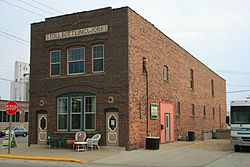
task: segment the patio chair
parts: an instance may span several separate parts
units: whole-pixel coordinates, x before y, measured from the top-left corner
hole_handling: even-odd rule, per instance
[[[86,150],[86,145],[87,143],[85,141],[86,137],[86,133],[82,131],[80,131],[75,134],[75,138],[73,146],[73,149],[77,149],[77,151],[82,150]]]
[[[87,140],[87,147],[89,148],[90,147],[92,151],[93,149],[93,147],[99,148],[97,149],[100,150],[100,148],[98,144],[99,141],[101,137],[101,134],[96,134],[91,138],[87,138],[86,142]]]

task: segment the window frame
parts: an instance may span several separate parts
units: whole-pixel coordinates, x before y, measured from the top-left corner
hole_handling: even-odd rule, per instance
[[[180,116],[180,112],[181,108],[180,103],[181,102],[177,101],[176,111],[176,115],[179,116]]]
[[[61,75],[61,50],[51,50],[50,53],[50,77],[56,77]],[[52,63],[52,52],[59,52],[60,53],[59,56],[59,62],[53,63]],[[59,74],[57,75],[52,75],[52,65],[56,65],[54,64],[59,64]]]
[[[213,98],[215,96],[214,87],[214,81],[215,80],[211,79],[211,93]]]
[[[87,131],[96,131],[96,109],[97,111],[96,107],[96,103],[97,99],[96,96],[84,96],[84,130]],[[86,109],[87,105],[86,102],[86,98],[88,98],[89,97],[94,97],[95,99],[95,105],[94,103],[95,107],[95,111],[93,112],[88,112],[87,114]],[[88,114],[94,114],[95,122],[95,128],[93,129],[87,129],[86,126],[87,121],[86,120],[86,115]]]
[[[191,117],[195,117],[195,105],[193,104],[191,104]]]
[[[69,130],[70,128],[70,131],[80,131],[82,128],[82,117],[83,107],[82,109],[83,100],[82,96],[71,96],[70,99],[70,112],[69,110],[70,114],[69,112],[70,116],[70,122],[67,122],[71,124],[68,126],[70,126]],[[81,105],[80,103],[81,109],[80,111],[81,112],[74,113],[72,111],[72,99],[75,98],[81,98]],[[80,113],[80,127],[79,129],[72,129],[72,121],[73,123],[72,118],[73,118],[72,115],[79,115],[79,114]]]
[[[100,73],[105,71],[105,64],[104,62],[105,58],[104,60],[105,56],[104,58],[105,54],[105,45],[103,44],[95,44],[97,45],[92,45],[92,73]],[[103,57],[101,58],[94,58],[94,53],[93,48],[97,46],[103,46]],[[102,63],[103,61],[103,70],[101,71],[94,71],[94,60],[100,60],[98,59],[103,59]]]
[[[85,70],[86,66],[85,68],[86,60],[86,47],[82,46],[78,47],[73,47],[67,48],[66,52],[67,54],[67,75],[76,75],[85,74]],[[84,54],[83,59],[75,60],[71,61],[73,60],[69,61],[69,50],[78,49],[82,49],[80,48],[84,48]],[[70,71],[69,68],[69,64],[72,63],[76,62],[80,62],[83,61],[83,67],[84,65],[83,72],[72,73],[68,72]]]
[[[206,118],[206,106],[203,106],[203,117]]]
[[[194,90],[194,73],[193,69],[190,69],[190,87],[193,92]]]
[[[68,131],[69,123],[68,117],[69,119],[69,115],[68,111],[69,112],[68,110],[69,106],[68,97],[57,97],[57,131]],[[58,113],[58,104],[60,99],[66,99],[67,101],[66,105],[67,103],[67,112],[65,113]],[[66,121],[67,119],[67,124],[66,129],[59,129],[59,122],[58,115],[67,115]]]
[[[164,65],[163,70],[163,78],[165,81],[169,81],[169,69],[167,65]]]

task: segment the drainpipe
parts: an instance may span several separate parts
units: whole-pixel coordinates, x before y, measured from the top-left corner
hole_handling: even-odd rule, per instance
[[[146,115],[147,113],[146,117],[146,121],[147,133],[147,137],[149,134],[149,130],[148,123],[149,125],[148,120],[148,116],[149,112],[147,111],[149,111],[148,107],[149,109],[148,104],[148,100],[149,102],[148,95],[148,74],[146,66],[146,59],[147,58],[143,57],[143,74],[145,74],[146,80],[146,112],[147,110]]]

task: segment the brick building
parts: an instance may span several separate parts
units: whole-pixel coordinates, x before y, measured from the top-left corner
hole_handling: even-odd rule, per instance
[[[12,115],[12,125],[15,126],[22,126],[28,129],[29,123],[28,124],[29,110],[29,103],[27,102],[22,102],[18,101],[16,102],[18,107],[17,111],[15,115]],[[7,112],[6,111],[5,106],[8,101],[4,100],[0,100],[0,130],[4,130],[5,128],[9,127],[9,116]]]
[[[81,130],[86,131],[88,136],[98,133],[102,135],[100,145],[123,146],[128,150],[144,147],[146,136],[159,136],[162,143],[181,139],[185,140],[190,131],[198,140],[202,140],[202,131],[214,128],[226,128],[226,81],[202,63],[130,8],[125,7],[116,9],[106,8],[49,18],[43,22],[31,24],[30,99],[30,127],[29,144],[45,143],[47,135],[62,135],[73,136],[75,132]]]

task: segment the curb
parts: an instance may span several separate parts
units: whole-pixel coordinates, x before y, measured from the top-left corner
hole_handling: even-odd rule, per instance
[[[78,160],[80,159],[68,158],[64,158],[50,157],[46,157],[30,156],[24,156],[14,155],[4,154],[0,154],[0,158],[18,159],[22,159],[35,160],[42,160],[57,161],[75,162],[78,163],[83,163],[86,161]]]

